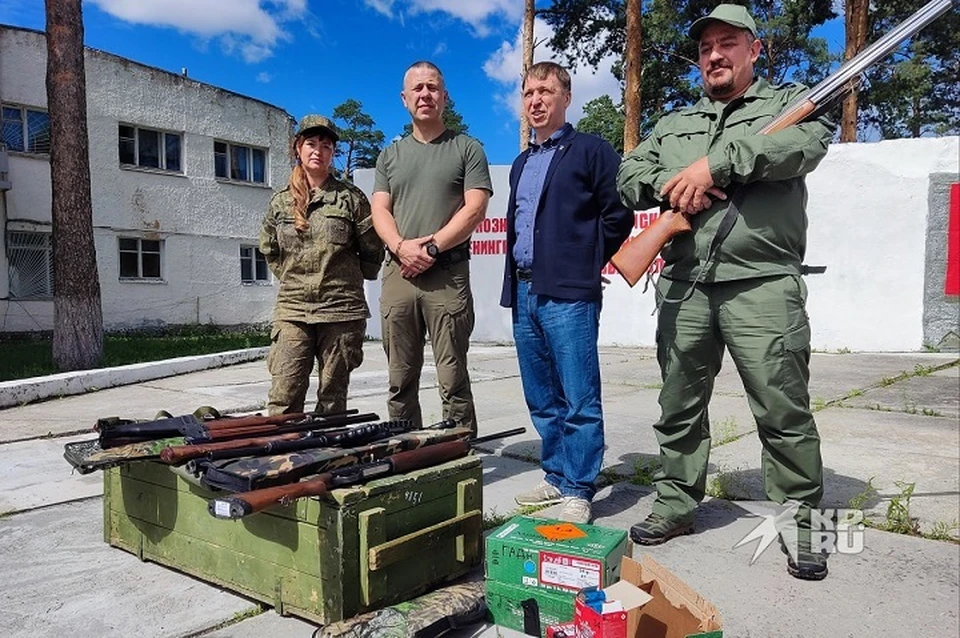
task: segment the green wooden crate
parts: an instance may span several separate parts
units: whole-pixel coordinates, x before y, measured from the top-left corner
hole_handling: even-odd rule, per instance
[[[409,598],[438,584],[465,574],[480,564],[482,543],[482,471],[479,457],[468,457],[431,468],[373,481],[363,486],[333,490],[328,497],[301,499],[288,506],[278,506],[237,521],[216,519],[207,512],[208,500],[216,495],[179,477],[166,466],[155,462],[133,463],[104,471],[104,540],[111,545],[132,552],[141,558],[174,568],[276,607],[278,613],[296,615],[323,625]]]

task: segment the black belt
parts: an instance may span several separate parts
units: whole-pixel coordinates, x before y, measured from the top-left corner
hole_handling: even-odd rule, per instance
[[[528,282],[532,281],[532,270],[528,269],[522,269],[518,268],[516,271],[516,276],[517,280],[521,281]]]

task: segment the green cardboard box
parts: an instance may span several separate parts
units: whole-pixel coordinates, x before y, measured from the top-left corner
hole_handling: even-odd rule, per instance
[[[571,593],[504,584],[496,581],[487,580],[485,592],[487,607],[493,622],[499,626],[525,632],[525,616],[530,614],[531,601],[535,601],[540,629],[542,637],[548,626],[568,622],[573,619],[575,595]]]
[[[630,547],[626,531],[590,525],[578,525],[517,515],[489,535],[486,540],[485,571],[487,580],[509,585],[564,592],[572,596],[585,587],[604,587],[618,580],[622,556],[630,556]]]
[[[626,531],[590,525],[578,525],[546,519],[517,516],[489,534],[486,539],[485,566],[487,605],[494,623],[524,632],[524,615],[530,613],[531,601],[536,601],[542,636],[548,626],[573,620],[574,600],[577,592],[586,587],[605,587],[618,580],[622,557],[629,556],[631,547]]]

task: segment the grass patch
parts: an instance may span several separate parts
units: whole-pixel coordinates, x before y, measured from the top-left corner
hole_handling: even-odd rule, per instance
[[[737,500],[742,497],[741,493],[745,491],[739,489],[741,486],[736,475],[724,468],[720,467],[717,472],[708,482],[705,490],[706,494],[712,497],[727,500]]]
[[[736,440],[738,438],[736,418],[732,416],[728,416],[722,422],[712,424],[712,439],[711,448],[718,447]]]
[[[162,331],[106,334],[104,338],[104,354],[100,367],[110,367],[135,363],[155,361],[184,356],[208,354],[270,345],[269,330],[254,328],[239,330],[210,325],[197,325],[180,327]],[[52,355],[52,338],[47,335],[39,337],[17,337],[0,339],[0,381],[4,381],[52,374],[56,372]]]
[[[930,532],[922,533],[924,537],[929,539],[956,543],[960,543],[960,539],[958,539],[956,533],[960,527],[960,523],[956,519],[950,522],[939,521],[935,523]]]
[[[633,475],[630,475],[629,482],[635,485],[648,486],[653,485],[654,475],[660,468],[660,464],[659,459],[652,459],[650,460],[639,460],[635,463]]]

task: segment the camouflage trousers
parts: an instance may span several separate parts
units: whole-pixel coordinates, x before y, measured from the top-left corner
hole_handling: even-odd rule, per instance
[[[350,373],[363,362],[362,344],[366,329],[366,318],[352,321],[313,324],[293,321],[275,321],[271,333],[271,344],[267,362],[272,381],[268,397],[268,413],[272,415],[304,411],[304,404],[315,360],[318,364],[319,376],[316,410],[319,414],[345,411]]]
[[[397,263],[393,260],[384,266],[380,301],[383,347],[388,360],[389,378],[388,410],[390,418],[410,419],[420,426],[423,420],[419,397],[420,378],[424,360],[425,336],[430,337],[443,413],[441,418],[456,420],[460,426],[477,431],[475,410],[467,364],[467,353],[475,319],[470,283],[469,260],[447,265],[435,265],[420,275],[409,279],[402,277]]]

